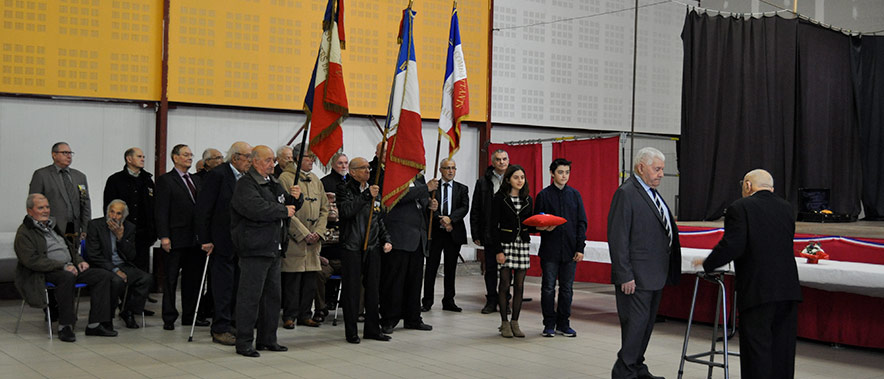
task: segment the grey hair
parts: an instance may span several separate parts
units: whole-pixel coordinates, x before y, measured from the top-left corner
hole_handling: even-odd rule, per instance
[[[212,148],[208,148],[204,150],[202,154],[202,160],[205,161],[211,158],[212,153],[211,155],[212,150],[218,150],[213,148]]]
[[[278,157],[287,149],[293,151],[293,156],[294,154],[294,149],[291,147],[287,145],[282,145],[284,146],[279,147],[276,152],[276,156]]]
[[[238,144],[245,144],[245,142],[241,141],[237,141],[232,144],[229,149],[225,157],[226,157],[225,162],[231,163],[237,154],[241,155],[245,155],[249,156],[247,154],[243,154],[237,147]]]
[[[124,160],[129,157],[135,155],[135,150],[139,148],[135,147],[131,147],[124,151]]]
[[[32,209],[34,206],[35,200],[41,197],[44,198],[46,197],[43,194],[39,193],[31,193],[33,194],[29,194],[26,200],[26,209]]]
[[[120,199],[115,199],[110,202],[106,208],[105,214],[106,216],[109,212],[112,206],[116,204],[122,204],[123,206],[123,217],[121,221],[125,221],[129,214],[129,210],[126,202]]]
[[[638,165],[640,164],[651,165],[655,158],[665,162],[665,155],[659,150],[655,148],[651,147],[644,147],[637,151],[634,157],[634,167],[635,171],[638,171]]]
[[[508,158],[508,152],[506,150],[502,149],[497,149],[492,153],[492,157],[500,153],[506,154]]]

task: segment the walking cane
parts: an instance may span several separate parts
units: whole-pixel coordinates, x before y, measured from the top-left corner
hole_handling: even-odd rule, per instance
[[[208,264],[209,264],[210,256],[208,256],[205,263],[202,278],[195,310],[194,311],[193,321],[192,321],[190,334],[187,342],[192,342],[193,340],[194,329],[196,324],[197,316],[199,312],[199,307],[200,303],[206,283],[206,279]]]

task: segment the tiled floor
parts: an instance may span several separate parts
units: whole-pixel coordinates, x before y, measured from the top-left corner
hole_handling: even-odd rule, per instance
[[[77,343],[66,343],[47,338],[41,311],[27,308],[19,334],[12,334],[20,304],[16,301],[0,301],[0,378],[54,377],[59,378],[81,378],[194,377],[215,379],[248,377],[297,378],[584,378],[608,378],[619,347],[619,332],[612,288],[606,285],[578,284],[574,296],[572,325],[579,333],[577,338],[544,338],[540,336],[539,283],[538,278],[529,278],[525,294],[535,299],[525,304],[520,323],[528,337],[523,339],[505,339],[498,336],[499,316],[479,314],[484,298],[484,288],[481,276],[464,274],[458,278],[458,304],[464,308],[464,313],[442,312],[437,296],[436,308],[424,315],[424,321],[435,326],[431,332],[396,329],[390,342],[364,341],[358,345],[345,343],[342,322],[333,327],[329,321],[320,328],[279,329],[279,342],[290,347],[286,353],[263,352],[257,360],[236,355],[233,348],[212,343],[207,328],[197,328],[193,342],[188,342],[189,327],[164,332],[159,317],[148,317],[146,329],[127,330],[116,320],[120,336],[115,338],[86,337],[81,326],[77,329]],[[796,378],[884,378],[884,352],[850,348],[835,349],[821,343],[798,341]],[[677,378],[685,323],[670,321],[657,324],[646,357],[653,374]],[[708,348],[711,326],[694,327],[690,353]],[[687,363],[685,378],[705,378],[705,366]],[[739,361],[733,359],[730,377],[739,378]],[[88,314],[88,298],[83,298],[80,313],[81,321]],[[716,369],[713,377],[722,377],[722,370]],[[735,338],[731,350],[738,350]],[[436,288],[441,291],[441,277]],[[149,308],[158,309],[158,303]]]

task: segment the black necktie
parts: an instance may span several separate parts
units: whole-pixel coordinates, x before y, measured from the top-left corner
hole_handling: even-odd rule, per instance
[[[197,191],[189,176],[186,172],[183,176],[191,195],[192,199],[195,203],[195,201],[197,195]]]
[[[662,201],[660,197],[658,192],[654,189],[651,190],[654,195],[654,200],[658,210],[663,220],[664,227],[670,240],[671,243],[672,239],[672,234],[669,223],[666,219],[666,214],[664,209],[662,205]]]
[[[443,199],[442,203],[443,213],[444,216],[448,216],[450,213],[450,202],[449,191],[450,183],[444,183],[443,186]]]
[[[75,201],[79,201],[79,196],[78,191],[76,187],[72,182],[71,176],[69,170],[70,169],[62,169],[61,173],[69,198],[68,209],[68,213],[71,219],[75,218],[74,217],[74,209],[73,205]]]

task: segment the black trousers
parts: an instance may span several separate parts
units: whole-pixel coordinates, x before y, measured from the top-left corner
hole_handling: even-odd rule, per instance
[[[112,295],[111,276],[117,276],[106,270],[90,268],[76,275],[65,270],[58,270],[44,273],[45,281],[55,284],[55,289],[50,291],[56,299],[59,311],[59,325],[72,325],[78,320],[74,308],[75,297],[76,293],[75,284],[84,282],[88,287],[90,295],[90,306],[89,323],[110,322],[113,318],[114,308],[111,304]]]
[[[139,237],[143,234],[150,234],[147,232],[136,231],[135,246],[136,256],[134,262],[134,266],[144,272],[150,273],[150,250],[156,241],[156,238],[150,239],[146,237],[143,238]]]
[[[495,254],[491,254],[486,250],[484,253],[485,270],[484,275],[486,290],[486,303],[497,304],[498,300],[498,274],[497,263]]]
[[[422,304],[427,307],[431,307],[434,302],[434,287],[439,266],[444,252],[444,292],[442,300],[443,305],[449,304],[453,304],[455,293],[455,280],[457,264],[461,245],[454,242],[451,237],[451,233],[440,229],[434,231],[432,242],[430,244],[430,253],[427,259],[425,268]]]
[[[222,333],[229,332],[233,333],[232,324],[236,300],[236,295],[239,273],[236,256],[231,252],[228,254],[218,254],[217,247],[211,256],[209,269],[211,276],[211,284],[209,288],[213,300],[214,310],[212,322],[211,331],[215,333]]]
[[[137,315],[142,313],[151,287],[153,284],[153,279],[151,275],[133,265],[125,263],[118,267],[127,277],[127,281],[124,282],[122,278],[115,273],[111,272],[113,294],[112,299],[120,299],[126,292],[128,286],[128,294],[125,303],[125,307],[124,311],[128,311],[133,314]],[[116,302],[111,303],[116,305]]]
[[[239,257],[240,276],[237,291],[236,314],[236,351],[246,351],[254,348],[253,343],[269,346],[277,343],[278,320],[281,301],[280,257]],[[257,340],[254,332],[257,328]]]
[[[422,250],[412,251],[399,250],[395,248],[388,253],[383,253],[382,258],[381,292],[380,311],[382,326],[395,327],[402,319],[405,325],[416,325],[422,322],[420,306],[422,280],[424,257]],[[366,301],[366,310],[368,305]]]
[[[663,290],[652,291],[636,289],[632,295],[627,295],[622,292],[619,285],[615,285],[615,292],[616,304],[621,327],[621,348],[617,355],[618,358],[612,370],[612,378],[634,378],[649,375],[648,367],[644,363],[644,357],[654,325],[657,312]]]
[[[363,335],[377,335],[381,333],[378,310],[379,306],[379,289],[381,257],[377,247],[366,252],[352,251],[343,251],[342,256],[342,297],[340,306],[343,306],[345,329],[345,336],[350,337],[358,336],[357,323],[361,291],[364,286],[365,316]]]
[[[162,316],[164,323],[174,323],[179,315],[176,305],[176,293],[179,271],[181,278],[182,324],[188,324],[192,322],[199,293],[200,283],[206,255],[198,246],[183,248],[173,248],[164,256],[166,280],[163,291]]]
[[[284,320],[288,319],[293,320],[306,320],[312,317],[311,306],[316,293],[316,287],[318,272],[314,271],[308,272],[282,272],[282,286],[283,290],[282,303],[283,311],[282,316]]]
[[[748,378],[793,378],[797,332],[797,302],[791,301],[767,303],[744,310],[740,310],[740,358],[741,376]]]

